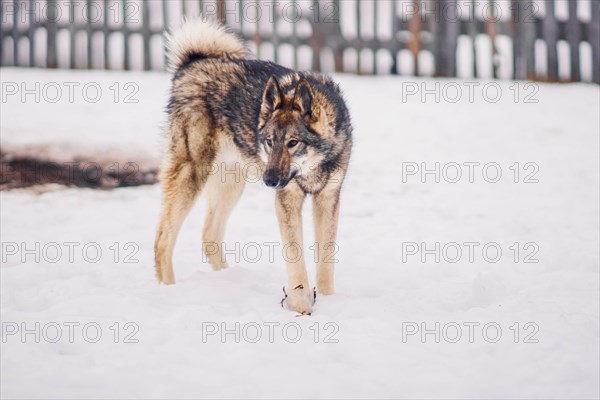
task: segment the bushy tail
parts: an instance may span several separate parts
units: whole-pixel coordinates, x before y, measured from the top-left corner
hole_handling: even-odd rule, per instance
[[[179,27],[171,32],[166,34],[167,47],[169,70],[175,71],[182,65],[192,56],[196,55],[205,56],[223,56],[227,55],[233,57],[242,58],[246,56],[246,51],[243,42],[234,34],[229,31],[222,25],[217,22],[210,21],[202,17],[192,19],[184,20],[183,24]]]

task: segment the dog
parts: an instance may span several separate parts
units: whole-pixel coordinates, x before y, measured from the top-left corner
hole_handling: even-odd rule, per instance
[[[162,209],[155,241],[155,260],[157,279],[164,284],[175,284],[172,260],[173,250],[180,227],[199,194],[204,191],[209,204],[203,228],[202,247],[214,271],[227,267],[221,248],[229,215],[242,193],[246,180],[232,174],[213,174],[214,166],[223,165],[243,173],[240,165],[255,164],[266,186],[275,189],[275,208],[283,244],[303,247],[302,226],[302,206],[307,195],[312,195],[314,221],[318,255],[316,289],[310,290],[304,258],[286,260],[288,279],[282,306],[302,314],[310,314],[317,294],[334,294],[334,261],[341,189],[348,167],[352,145],[352,127],[348,110],[338,85],[325,75],[309,72],[298,72],[271,62],[252,59],[246,50],[243,41],[222,25],[202,18],[185,21],[178,29],[166,35],[169,67],[173,74],[171,95],[168,105],[167,144],[159,170],[159,181],[162,187]]]

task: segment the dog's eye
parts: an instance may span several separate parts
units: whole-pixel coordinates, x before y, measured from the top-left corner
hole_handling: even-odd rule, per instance
[[[266,139],[266,142],[269,147],[273,146],[272,145],[272,140],[270,139]]]
[[[288,142],[287,145],[288,148],[292,148],[298,144],[298,141],[296,140],[292,140]]]

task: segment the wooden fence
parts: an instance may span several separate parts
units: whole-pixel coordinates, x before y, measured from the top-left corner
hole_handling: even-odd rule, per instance
[[[165,27],[176,26],[183,16],[202,15],[223,21],[247,40],[258,58],[269,59],[294,68],[367,74],[396,74],[421,76],[472,77],[558,81],[592,81],[600,84],[600,0],[370,0],[64,0],[1,0],[0,65],[55,68],[164,70],[165,66],[163,35]]]

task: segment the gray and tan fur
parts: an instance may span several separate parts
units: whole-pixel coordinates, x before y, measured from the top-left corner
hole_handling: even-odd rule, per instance
[[[223,27],[213,22],[197,19],[186,22],[168,37],[169,57],[173,74],[171,97],[168,106],[168,143],[160,170],[159,179],[163,189],[162,210],[155,243],[156,272],[159,281],[166,284],[175,284],[172,261],[173,250],[180,227],[199,194],[204,192],[208,201],[208,209],[203,229],[203,248],[213,268],[217,270],[227,266],[221,250],[228,218],[243,190],[246,179],[235,174],[213,174],[214,166],[225,165],[228,171],[235,168],[241,175],[247,162],[258,165],[265,185],[276,189],[275,207],[283,243],[303,246],[301,210],[306,194],[312,195],[316,240],[319,246],[316,285],[317,293],[331,295],[334,291],[334,265],[332,261],[337,232],[340,191],[347,169],[352,145],[350,117],[338,87],[330,78],[312,72],[297,72],[273,63],[249,58],[242,42]],[[307,277],[304,258],[287,262],[288,288],[284,302],[287,308],[305,314],[310,314],[314,299]]]

